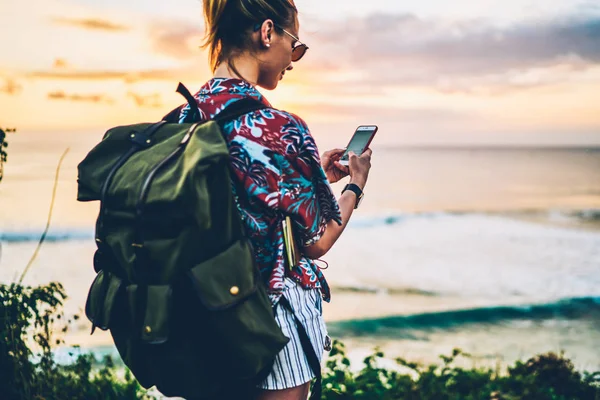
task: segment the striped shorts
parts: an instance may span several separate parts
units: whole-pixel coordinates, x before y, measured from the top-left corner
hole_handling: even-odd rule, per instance
[[[283,332],[290,340],[276,358],[271,372],[267,377],[258,387],[267,390],[279,390],[296,387],[312,380],[315,376],[311,369],[301,344],[294,318],[288,309],[279,304],[276,310],[276,320]],[[322,299],[319,289],[306,290],[290,279],[286,278],[283,294],[289,302],[299,320],[302,322],[321,363],[324,350],[329,341],[325,324],[322,315]]]

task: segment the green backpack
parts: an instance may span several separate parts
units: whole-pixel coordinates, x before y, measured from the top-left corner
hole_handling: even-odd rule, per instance
[[[269,373],[276,356],[288,341],[277,325],[266,289],[256,265],[250,243],[246,238],[231,189],[229,151],[221,129],[224,123],[249,112],[266,107],[252,98],[236,101],[211,121],[197,122],[200,114],[194,99],[181,83],[177,90],[186,97],[191,108],[184,122],[178,123],[179,107],[157,123],[145,123],[111,128],[78,166],[78,201],[101,201],[96,227],[94,265],[97,275],[91,286],[86,304],[86,314],[94,327],[110,331],[121,358],[144,388],[154,386],[165,395],[199,399],[249,398],[234,391],[253,387]]]

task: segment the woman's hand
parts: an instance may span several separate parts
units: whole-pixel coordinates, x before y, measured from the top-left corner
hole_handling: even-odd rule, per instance
[[[330,183],[334,183],[340,180],[349,175],[350,171],[348,166],[342,165],[339,161],[346,149],[333,149],[325,152],[321,157],[321,163],[323,168]]]
[[[350,151],[349,154],[349,165],[350,183],[357,184],[363,191],[367,181],[371,166],[371,162],[372,150],[367,148],[359,157],[354,152]]]
[[[342,166],[338,161],[344,151],[339,149],[335,149],[325,153],[322,158],[324,167],[328,167],[328,177],[329,179],[338,180],[339,176],[350,174],[350,183],[356,184],[363,190],[367,182],[371,166],[372,149],[367,149],[359,156],[352,152],[349,152],[349,169]],[[338,224],[336,221],[330,220],[327,225],[325,232],[318,241],[302,249],[303,254],[312,259],[318,259],[327,253],[332,247],[338,239],[346,227],[356,205],[356,197],[353,191],[349,190],[343,193],[338,199],[342,220],[342,224]]]

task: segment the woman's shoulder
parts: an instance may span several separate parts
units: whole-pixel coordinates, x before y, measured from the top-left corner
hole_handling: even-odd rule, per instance
[[[295,114],[287,111],[271,107],[269,107],[262,110],[261,111],[262,114],[267,120],[272,118],[273,124],[278,124],[284,127],[293,127],[304,130],[308,133],[309,129],[306,123],[302,118]]]
[[[301,117],[291,112],[273,108],[268,108],[260,111],[265,126],[264,130],[274,133],[282,143],[294,143],[298,145],[301,145],[307,141],[312,141],[313,139],[307,124]],[[300,148],[296,148],[295,150],[300,150]]]
[[[259,140],[264,141],[274,150],[279,149],[285,156],[294,157],[307,151],[311,151],[315,147],[314,140],[306,123],[302,118],[295,114],[287,111],[273,108],[266,108],[259,111],[255,118],[250,118],[246,122],[251,132],[257,132]]]

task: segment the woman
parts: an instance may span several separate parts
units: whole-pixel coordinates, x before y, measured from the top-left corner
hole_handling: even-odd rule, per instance
[[[275,307],[283,294],[303,323],[320,360],[328,338],[321,310],[321,300],[330,301],[329,287],[314,260],[326,254],[342,233],[357,203],[357,197],[366,183],[370,167],[371,150],[367,150],[362,156],[351,155],[348,168],[337,162],[345,150],[336,149],[324,153],[322,159],[304,121],[295,115],[273,108],[255,87],[272,90],[308,49],[298,39],[299,27],[296,8],[292,0],[204,0],[204,14],[206,25],[206,42],[214,75],[195,95],[203,120],[212,118],[227,106],[238,100],[251,97],[264,103],[267,108],[247,114],[224,126],[232,159],[234,186],[242,219],[255,251],[257,262]],[[292,314],[285,307],[277,307],[276,319],[290,341],[278,356],[270,374],[260,386],[259,399],[306,399],[311,381],[314,377],[300,343]],[[283,235],[281,227],[283,215],[291,215],[298,244],[303,255],[298,265],[288,268],[285,261]],[[349,175],[355,191],[347,190],[336,200],[329,185]],[[189,108],[182,109],[181,119],[185,118]]]

